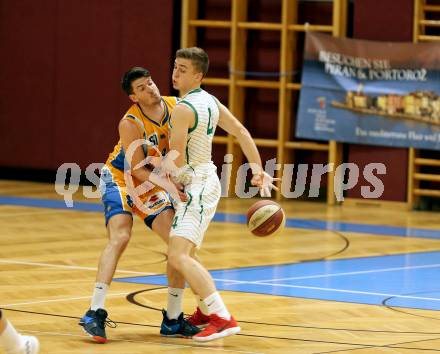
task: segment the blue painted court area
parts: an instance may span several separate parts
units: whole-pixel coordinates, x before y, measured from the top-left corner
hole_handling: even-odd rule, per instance
[[[386,304],[390,306],[399,307],[435,310],[440,310],[440,252],[425,252],[419,253],[326,261],[308,262],[294,264],[215,270],[210,272],[214,279],[219,290],[234,291],[272,295],[378,305]],[[115,281],[157,285],[166,285],[167,281],[164,275],[114,279]]]
[[[105,212],[102,203],[84,202],[80,202],[74,201],[72,207],[68,207],[63,200],[44,199],[34,198],[30,198],[7,196],[0,196],[0,205],[8,205],[29,207],[46,208],[53,209],[70,210],[92,212]]]
[[[391,306],[426,309],[440,310],[440,252],[426,252],[401,255],[396,255],[328,261],[322,261],[292,264],[219,270],[211,272],[220,290],[225,290],[274,295],[380,305],[384,302]],[[378,235],[440,239],[440,230],[329,221],[291,218],[286,220],[286,228],[348,232],[370,235]],[[0,196],[0,205],[9,205],[103,213],[103,207],[99,202],[74,202],[70,209],[63,201],[57,200]],[[166,276],[156,276],[125,278],[116,281],[158,285],[166,285]],[[213,221],[246,224],[245,215],[217,212]]]
[[[371,224],[353,223],[293,218],[286,219],[286,228],[292,228],[314,230],[346,232],[377,235],[424,238],[435,239],[440,239],[440,230],[436,229],[428,229]],[[31,198],[4,196],[0,196],[0,205],[10,205],[32,207],[91,212],[103,212],[103,207],[101,203],[91,202],[74,202],[72,207],[68,207],[63,200],[58,200]],[[242,224],[246,224],[246,216],[242,214],[223,213],[217,212],[214,217],[213,222],[226,222]]]

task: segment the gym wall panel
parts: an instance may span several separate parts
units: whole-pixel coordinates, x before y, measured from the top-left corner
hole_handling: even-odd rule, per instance
[[[56,51],[56,58],[55,121],[54,148],[55,164],[59,165],[65,162],[76,162],[83,168],[91,162],[102,162],[105,158],[102,146],[108,150],[114,142],[114,132],[117,121],[119,87],[118,83],[121,40],[119,15],[121,10],[119,0],[108,0],[104,1],[60,1],[57,22]]]
[[[356,163],[359,168],[359,179],[357,185],[352,189],[348,191],[348,197],[355,198],[361,198],[361,186],[371,186],[371,183],[367,182],[363,176],[363,172],[366,165],[370,163],[383,163],[386,167],[386,175],[378,175],[376,170],[374,173],[384,184],[384,191],[380,199],[390,201],[405,201],[406,197],[407,163],[407,149],[400,149],[387,148],[379,146],[368,146],[351,144],[348,148],[348,162],[352,163]]]
[[[356,0],[354,4],[354,32],[353,34],[354,38],[374,40],[385,41],[412,41],[413,19],[413,12],[414,0]]]
[[[63,162],[76,162],[84,169],[90,162],[104,162],[118,138],[117,126],[122,115],[131,104],[120,88],[120,79],[123,73],[132,66],[139,65],[149,68],[162,93],[168,95],[171,91],[173,12],[173,0],[165,0],[160,2],[136,0],[80,0],[74,1],[50,0],[28,1],[1,0],[0,43],[1,52],[8,54],[1,57],[0,136],[0,167],[13,167],[55,169]],[[22,139],[28,141],[24,145]]]
[[[55,60],[55,32],[57,7],[55,2],[47,0],[37,1],[30,0],[12,1],[2,0],[0,4],[0,50],[1,54],[0,59],[0,151],[0,166],[40,168],[51,168],[53,160],[52,154],[53,114],[54,72]]]
[[[154,80],[163,95],[170,95],[172,86],[171,81],[171,77],[174,60],[174,54],[172,46],[173,36],[173,0],[152,1],[138,0],[121,0],[122,5],[120,17],[121,19],[121,49],[120,47],[121,56],[120,60],[121,72],[125,72],[129,68],[133,66],[143,66],[150,70]],[[124,96],[123,104],[126,108],[126,100]]]

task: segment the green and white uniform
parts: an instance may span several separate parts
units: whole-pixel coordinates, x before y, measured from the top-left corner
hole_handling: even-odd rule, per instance
[[[221,186],[216,171],[216,167],[212,161],[212,142],[219,118],[219,109],[216,98],[200,88],[189,92],[178,104],[187,106],[195,113],[195,126],[188,128],[187,147],[185,153],[186,166],[183,178],[188,198],[188,202],[179,202],[175,204],[175,215],[171,229],[170,236],[178,236],[186,238],[195,244],[198,249],[203,241],[204,235],[215,213],[221,194]],[[170,121],[171,127],[174,122]]]

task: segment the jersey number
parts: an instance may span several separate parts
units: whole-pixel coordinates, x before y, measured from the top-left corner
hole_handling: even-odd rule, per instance
[[[173,221],[172,225],[171,225],[174,230],[177,226],[178,216],[175,216],[173,220]]]
[[[154,146],[158,146],[158,138],[156,134],[155,133],[151,135],[148,138],[148,139],[152,145],[153,144]]]
[[[213,125],[213,123],[211,121],[211,110],[212,109],[208,108],[209,119],[208,120],[207,135],[212,135],[214,130]]]

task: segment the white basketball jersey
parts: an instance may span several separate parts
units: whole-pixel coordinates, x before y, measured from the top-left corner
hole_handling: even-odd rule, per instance
[[[188,196],[188,201],[184,202],[177,201],[175,205],[175,215],[171,229],[170,236],[178,236],[188,239],[199,248],[202,242],[205,233],[215,213],[221,194],[221,186],[216,172],[216,168],[212,161],[212,141],[219,119],[220,112],[215,98],[205,91],[199,88],[189,92],[178,104],[187,105],[194,113],[195,119],[193,127],[189,127],[185,155],[186,170],[181,176],[188,177],[188,183],[182,182],[185,186],[185,191]]]
[[[194,167],[203,164],[212,163],[212,142],[219,119],[219,108],[216,99],[211,95],[202,89],[198,88],[189,92],[178,104],[183,104],[193,110],[195,117],[195,121],[194,126],[188,129],[187,146],[185,154],[185,161],[189,166]]]

